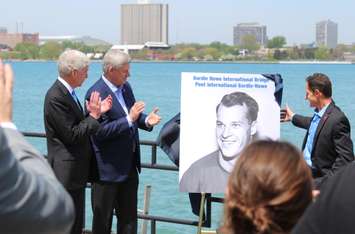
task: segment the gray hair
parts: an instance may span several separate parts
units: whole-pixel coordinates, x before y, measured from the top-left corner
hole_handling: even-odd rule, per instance
[[[106,72],[111,67],[117,69],[121,68],[124,65],[130,62],[131,59],[129,55],[122,51],[117,49],[109,49],[103,58],[103,71]]]
[[[74,50],[70,49],[65,51],[59,56],[58,63],[58,68],[59,74],[62,78],[68,75],[74,70],[79,70],[84,68],[88,66],[89,64],[89,58],[83,53],[77,50]]]

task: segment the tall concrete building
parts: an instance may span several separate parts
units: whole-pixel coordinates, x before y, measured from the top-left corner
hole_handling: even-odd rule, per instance
[[[259,23],[241,23],[234,27],[233,33],[233,37],[234,45],[238,46],[242,44],[243,37],[246,35],[251,35],[255,36],[256,40],[259,45],[264,46],[267,44],[267,30],[266,26],[258,24]]]
[[[148,42],[156,42],[164,44],[168,44],[168,4],[153,4],[146,0],[142,0],[135,4],[121,4],[121,44],[126,45],[142,45]]]
[[[329,20],[325,20],[327,21],[323,21],[316,23],[316,42],[317,46],[324,46],[328,48],[334,48],[337,46],[338,42],[338,24]]]

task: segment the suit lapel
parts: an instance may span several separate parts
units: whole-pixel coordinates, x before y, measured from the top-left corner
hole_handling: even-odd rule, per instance
[[[128,89],[126,84],[124,84],[122,91],[122,93],[126,106],[128,110],[133,106],[132,99],[129,94],[128,90],[126,89]]]
[[[63,98],[65,99],[65,102],[69,104],[72,108],[75,114],[81,119],[85,118],[84,117],[83,112],[78,105],[71,95],[67,89],[61,82],[57,80],[56,83],[57,87],[60,89],[63,94]]]
[[[332,102],[328,107],[321,119],[317,127],[313,142],[312,150],[312,154],[313,152],[316,144],[318,140],[319,135],[321,131],[329,117],[334,107],[334,105]]]

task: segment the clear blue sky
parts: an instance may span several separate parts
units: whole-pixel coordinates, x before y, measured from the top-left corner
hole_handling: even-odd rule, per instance
[[[295,1],[273,0],[150,0],[154,3],[169,3],[169,43],[187,42],[209,43],[213,41],[219,41],[232,44],[233,39],[233,26],[242,22],[258,22],[267,26],[267,33],[270,38],[277,35],[286,36],[288,45],[313,42],[315,38],[315,23],[319,21],[329,19],[338,23],[338,43],[355,43],[355,0],[299,0]],[[82,36],[87,35],[105,40],[112,43],[119,43],[120,33],[120,4],[127,3],[135,3],[135,0],[33,0],[0,0],[0,26],[7,27],[9,32],[14,32],[16,28],[16,22],[24,22],[24,32],[39,32],[42,36],[65,35],[75,35]]]

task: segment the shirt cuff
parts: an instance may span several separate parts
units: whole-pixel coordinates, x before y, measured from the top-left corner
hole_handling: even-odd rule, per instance
[[[7,128],[17,130],[17,128],[15,124],[11,122],[2,122],[1,124],[0,122],[0,126],[4,128]]]
[[[145,123],[146,127],[151,128],[152,127],[148,122],[148,115],[145,119]]]
[[[132,127],[133,126],[132,121],[129,115],[128,116],[127,114],[126,119],[129,125],[129,127]]]

